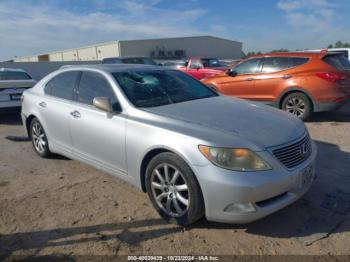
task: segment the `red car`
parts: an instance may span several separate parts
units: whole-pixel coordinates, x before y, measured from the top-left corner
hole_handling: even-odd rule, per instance
[[[223,72],[229,69],[230,68],[220,63],[220,61],[216,58],[203,58],[193,57],[195,58],[190,58],[189,60],[184,67],[179,67],[178,70],[179,70],[186,73],[199,80],[209,77],[212,77],[222,73]]]

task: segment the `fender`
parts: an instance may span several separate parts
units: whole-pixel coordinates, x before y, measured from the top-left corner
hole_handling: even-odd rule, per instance
[[[275,106],[278,108],[281,108],[282,99],[287,93],[298,92],[304,93],[311,101],[312,102],[313,110],[316,111],[318,103],[317,102],[313,96],[310,92],[301,87],[296,86],[294,87],[290,87],[283,91],[279,96],[276,101],[274,105]]]

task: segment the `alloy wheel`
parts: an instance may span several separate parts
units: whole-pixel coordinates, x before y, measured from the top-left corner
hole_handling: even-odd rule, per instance
[[[153,196],[157,204],[164,212],[170,216],[175,217],[179,217],[185,214],[189,208],[190,202],[189,188],[183,175],[177,168],[172,165],[163,163],[157,166],[153,171],[151,177],[151,187]]]
[[[291,97],[287,102],[286,107],[286,111],[295,115],[298,117],[300,117],[304,114],[306,109],[305,108],[305,102],[301,99],[297,97]]]
[[[43,129],[41,125],[37,122],[33,124],[32,129],[32,138],[35,149],[41,154],[45,152],[46,146],[47,144],[45,134]]]

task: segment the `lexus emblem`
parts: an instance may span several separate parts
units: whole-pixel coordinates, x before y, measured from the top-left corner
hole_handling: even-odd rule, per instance
[[[308,153],[308,149],[306,145],[307,144],[303,144],[300,148],[300,154],[303,156],[307,154]]]

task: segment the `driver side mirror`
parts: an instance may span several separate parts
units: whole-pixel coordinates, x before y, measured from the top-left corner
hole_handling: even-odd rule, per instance
[[[110,99],[106,97],[95,97],[93,100],[93,104],[95,107],[108,113],[112,113],[113,111],[112,105]]]
[[[228,75],[232,77],[234,77],[238,75],[238,73],[233,69],[229,69],[227,72]]]

